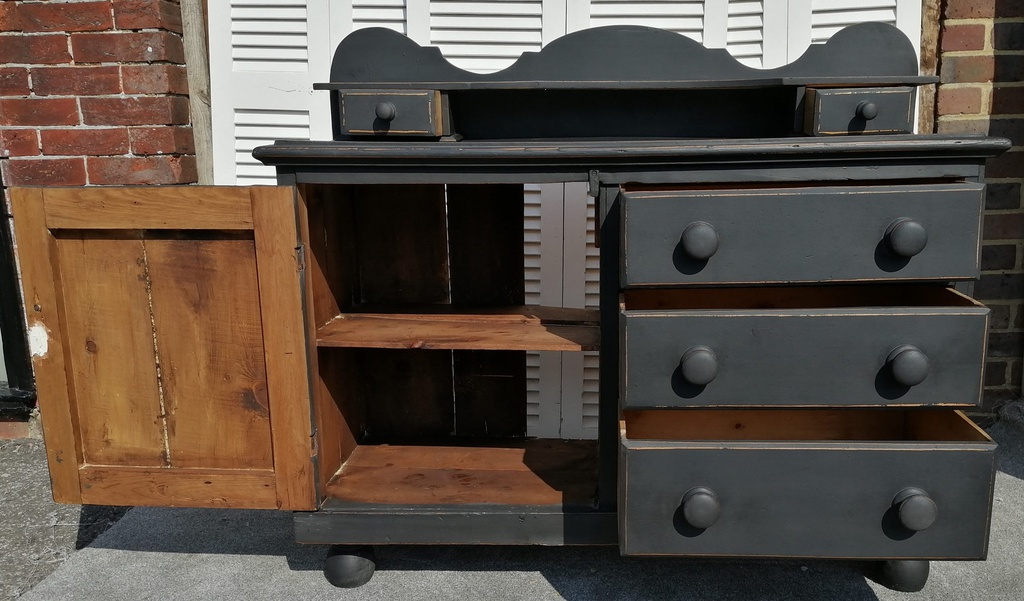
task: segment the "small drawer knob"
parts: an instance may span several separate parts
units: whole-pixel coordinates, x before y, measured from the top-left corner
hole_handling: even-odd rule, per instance
[[[706,487],[694,487],[685,493],[682,502],[683,514],[686,521],[690,526],[703,530],[712,526],[717,522],[721,514],[721,506],[717,495],[710,489]]]
[[[717,252],[719,244],[719,237],[717,232],[711,224],[702,221],[698,221],[689,224],[683,231],[681,239],[683,250],[690,258],[698,260],[707,260]]]
[[[397,113],[396,108],[392,102],[383,102],[376,104],[375,113],[378,118],[384,121],[391,121],[396,117]]]
[[[868,122],[878,116],[878,108],[875,103],[868,101],[862,101],[857,105],[856,112],[857,116]]]
[[[918,348],[912,345],[903,345],[891,351],[887,359],[894,379],[899,383],[905,386],[914,386],[923,382],[929,374],[930,364],[927,355]]]
[[[897,510],[900,523],[906,528],[913,531],[921,531],[926,529],[934,523],[938,516],[938,507],[925,490],[917,488],[906,488],[896,495],[893,501],[893,505]]]
[[[915,256],[924,250],[928,241],[928,233],[924,226],[919,222],[909,218],[901,218],[892,222],[888,227],[885,234],[885,240],[890,250],[897,255],[908,258]]]
[[[680,366],[683,377],[688,383],[699,386],[707,385],[717,377],[718,365],[717,356],[711,348],[702,345],[689,347],[683,354],[680,360]]]

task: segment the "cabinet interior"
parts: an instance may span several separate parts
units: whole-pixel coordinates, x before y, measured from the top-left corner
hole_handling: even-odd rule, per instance
[[[624,291],[621,298],[625,310],[660,310],[665,309],[688,310],[715,309],[809,309],[870,307],[982,307],[981,303],[941,284],[878,284],[870,286],[856,285],[834,285],[807,287],[716,288],[638,289]]]
[[[328,498],[355,503],[390,504],[457,504],[488,503],[538,505],[594,503],[597,479],[597,442],[527,439],[526,351],[597,351],[599,338],[597,311],[525,306],[524,257],[524,192],[522,184],[464,185],[300,185],[309,242],[306,258],[318,372],[314,394],[316,426],[320,435],[319,478]]]

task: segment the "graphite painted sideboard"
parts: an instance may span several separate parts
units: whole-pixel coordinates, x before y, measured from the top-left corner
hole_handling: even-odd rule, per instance
[[[987,552],[995,444],[959,410],[979,403],[989,311],[967,295],[978,273],[984,161],[1009,147],[1006,139],[913,134],[914,88],[932,79],[918,76],[914,47],[893,27],[868,23],[849,28],[787,67],[759,72],[673,33],[638,27],[599,28],[568,35],[495,75],[468,74],[398,34],[378,29],[357,31],[339,45],[328,84],[335,140],[285,141],[255,149],[254,156],[277,169],[280,187],[15,189],[13,204],[34,364],[55,499],[71,503],[271,508],[293,511],[297,541],[332,545],[324,572],[338,586],[358,586],[373,575],[372,544],[608,544],[628,555],[842,558],[876,563],[880,582],[901,590],[921,590],[932,559],[982,559]],[[586,181],[597,205],[601,307],[596,311],[525,305],[523,184]],[[526,436],[526,351],[600,351],[599,440],[532,439]]]

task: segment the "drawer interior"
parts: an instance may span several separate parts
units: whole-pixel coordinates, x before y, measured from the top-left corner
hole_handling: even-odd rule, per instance
[[[952,289],[939,285],[846,285],[842,286],[670,289],[634,289],[623,291],[622,302],[625,310],[698,309],[800,309],[915,306],[920,307],[983,307],[980,303]]]
[[[987,434],[961,412],[953,410],[938,410],[782,409],[696,410],[647,410],[625,411],[620,425],[625,438],[633,440],[716,441],[900,441],[941,442],[992,442]]]

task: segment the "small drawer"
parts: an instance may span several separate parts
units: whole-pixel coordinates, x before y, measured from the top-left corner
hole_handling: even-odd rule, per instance
[[[995,443],[958,411],[786,410],[626,412],[621,427],[619,473],[620,548],[624,555],[692,555],[900,559],[983,559],[987,552],[993,484]]]
[[[815,135],[880,134],[912,133],[914,125],[914,87],[890,87],[886,88],[841,88],[807,89],[805,97],[804,134]]]
[[[980,403],[989,309],[952,289],[922,284],[918,286],[858,286],[731,289],[637,290],[624,293],[625,308],[621,314],[621,403],[624,408],[658,408],[754,406],[766,407],[905,406],[968,406]]]
[[[623,244],[621,271],[623,286],[662,286],[753,283],[840,282],[871,280],[954,280],[978,277],[983,185],[968,183],[958,184],[782,188],[742,190],[628,191],[621,194]]]
[[[441,93],[436,90],[420,90],[386,91],[375,90],[366,92],[344,92],[339,94],[341,132],[352,135],[373,135],[441,137],[444,133],[443,105]]]

